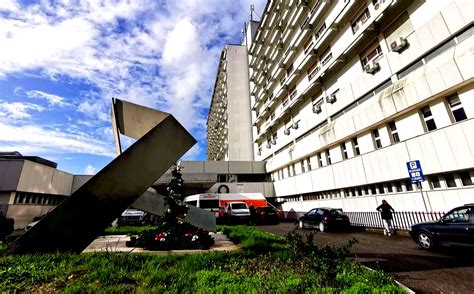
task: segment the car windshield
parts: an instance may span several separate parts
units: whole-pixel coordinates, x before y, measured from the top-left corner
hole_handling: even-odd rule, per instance
[[[335,217],[340,216],[342,215],[342,211],[338,210],[331,210],[330,213],[331,216],[337,216]]]
[[[245,203],[236,203],[232,204],[232,209],[247,209],[247,207]]]
[[[260,207],[259,209],[262,211],[269,212],[273,212],[273,208],[269,207]]]

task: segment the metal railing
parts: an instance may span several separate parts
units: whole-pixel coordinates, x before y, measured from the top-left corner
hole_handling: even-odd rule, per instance
[[[393,215],[392,225],[394,229],[403,230],[409,230],[411,226],[418,223],[425,222],[434,221],[439,219],[445,214],[442,212],[403,212],[394,212]],[[383,228],[383,224],[380,212],[345,212],[343,213],[349,217],[352,226],[366,227],[371,228]]]

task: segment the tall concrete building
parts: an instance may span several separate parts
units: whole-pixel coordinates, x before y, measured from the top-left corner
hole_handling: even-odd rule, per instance
[[[246,161],[253,160],[252,132],[251,121],[248,74],[247,46],[237,45],[227,45],[222,51],[218,68],[216,80],[207,122],[207,159],[217,161]]]
[[[252,112],[254,155],[256,160],[266,161],[266,170],[271,174],[277,199],[285,211],[307,211],[311,208],[322,206],[340,207],[347,211],[372,211],[385,198],[399,211],[445,211],[454,206],[474,201],[474,113],[473,2],[466,0],[438,1],[414,1],[378,0],[368,1],[274,0],[267,2],[254,38],[248,39],[250,88]],[[409,180],[406,162],[418,159],[427,178],[419,188]]]

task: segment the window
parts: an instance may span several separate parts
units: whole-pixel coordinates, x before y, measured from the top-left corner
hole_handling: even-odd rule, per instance
[[[396,122],[392,121],[388,123],[389,128],[391,133],[392,142],[395,143],[401,142],[400,141],[397,128],[395,123]]]
[[[320,68],[318,64],[318,60],[315,60],[315,61],[310,67],[308,70],[308,80],[310,80],[314,77],[315,77],[318,72],[319,72]]]
[[[473,185],[473,182],[471,177],[469,171],[463,171],[459,173],[463,186],[468,186]]]
[[[441,186],[438,175],[432,175],[428,177],[430,181],[430,185],[432,189],[442,188],[441,187]]]
[[[471,208],[467,207],[461,207],[463,208],[459,208],[447,215],[443,218],[445,222],[452,223],[460,223],[469,222],[469,218],[471,213]]]
[[[456,183],[455,180],[454,175],[450,173],[445,173],[444,176],[444,178],[446,182],[447,187],[456,187]]]
[[[380,45],[378,45],[375,49],[371,50],[370,51],[368,54],[364,54],[362,59],[361,60],[363,66],[364,66],[370,62],[372,60],[374,60],[379,57],[383,55],[382,50]]]
[[[318,153],[317,155],[318,161],[318,165],[319,167],[323,167],[323,163],[321,155],[321,153]]]
[[[405,183],[407,191],[413,191],[413,186],[411,182],[411,180],[406,180]]]
[[[348,155],[346,145],[345,143],[342,143],[341,146],[342,151],[343,159],[348,159]]]
[[[302,173],[305,173],[306,172],[305,168],[305,164],[303,159],[301,162],[300,161]]]
[[[395,184],[396,192],[402,192],[403,190],[402,191],[402,186],[400,181],[396,181]]]
[[[455,122],[458,122],[467,119],[467,117],[458,96],[457,95],[453,95],[455,96],[448,97],[448,103],[453,116]]]
[[[272,136],[274,143],[278,137],[277,132],[275,132]]]
[[[291,76],[290,75],[293,71],[294,68],[293,63],[289,65],[286,72],[287,76]]]
[[[326,29],[326,25],[324,22],[323,24],[316,33],[315,36],[315,40],[317,40],[322,36]]]
[[[388,193],[393,193],[393,188],[391,183],[388,183],[387,186]]]
[[[383,184],[377,184],[377,187],[379,191],[379,194],[384,194],[385,192]]]
[[[351,25],[354,34],[355,33],[356,33],[363,24],[370,18],[370,14],[368,8],[366,8],[355,20]]]
[[[360,155],[360,152],[357,138],[353,138],[352,141],[354,150],[354,154],[359,155]]]
[[[437,130],[436,124],[433,117],[430,109],[428,105],[427,107],[422,108],[421,110],[425,123],[425,124],[427,131]]]
[[[332,163],[331,160],[331,158],[329,150],[326,150],[325,152],[327,160],[328,165]]]
[[[375,143],[375,148],[378,149],[382,147],[381,141],[378,129],[374,129],[372,132],[374,141]]]
[[[369,185],[370,191],[371,191],[371,195],[375,195],[376,193],[376,189],[375,185]]]
[[[290,92],[289,97],[290,100],[296,97],[297,93],[296,86],[294,86],[291,90],[290,88],[289,94]]]
[[[313,44],[313,37],[311,36],[306,42],[303,46],[304,50],[305,55],[308,51],[309,51]]]
[[[311,161],[309,157],[307,158],[306,159],[307,164],[308,168],[308,171],[312,170],[311,163]]]

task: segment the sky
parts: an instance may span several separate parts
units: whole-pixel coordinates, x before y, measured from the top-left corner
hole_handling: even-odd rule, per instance
[[[115,97],[171,113],[199,142],[183,156],[184,160],[206,160],[206,121],[216,75],[220,52],[225,44],[241,44],[243,24],[249,20],[250,5],[255,5],[255,21],[266,4],[265,0],[39,0],[0,0],[0,151],[18,151],[26,156],[39,156],[58,163],[58,169],[74,174],[94,174],[110,162],[115,156],[110,115],[111,98]],[[125,140],[129,146],[133,141]]]

